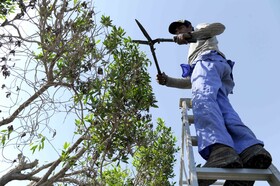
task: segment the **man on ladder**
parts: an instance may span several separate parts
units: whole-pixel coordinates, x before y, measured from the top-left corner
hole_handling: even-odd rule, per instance
[[[198,139],[198,150],[200,154],[206,161],[205,167],[232,168],[253,168],[266,169],[271,165],[272,159],[270,154],[263,147],[263,142],[257,139],[253,132],[244,124],[229,102],[228,95],[232,92],[234,85],[232,70],[234,62],[227,60],[224,54],[219,50],[216,35],[222,34],[226,27],[222,23],[200,24],[194,29],[190,21],[184,20],[179,20],[170,24],[169,28],[169,32],[175,35],[176,43],[180,44],[190,44],[188,56],[188,64],[182,64],[183,74],[183,78],[174,78],[170,77],[164,73],[157,75],[157,80],[159,84],[171,87],[192,89],[192,96],[193,112],[195,120],[195,126]],[[254,181],[233,181],[227,180],[224,185],[231,186],[236,186],[240,185],[247,186],[254,185]],[[199,185],[205,186],[210,185],[216,180],[199,180]]]

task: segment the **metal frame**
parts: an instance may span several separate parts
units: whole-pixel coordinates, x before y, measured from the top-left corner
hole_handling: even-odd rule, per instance
[[[181,186],[187,182],[183,180],[183,171],[186,172],[185,170],[184,153],[184,148],[186,145],[186,149],[188,160],[189,179],[188,179],[187,184],[193,186],[198,186],[198,181],[197,177],[193,150],[192,143],[192,139],[190,131],[188,116],[188,108],[191,107],[191,99],[185,98],[186,99],[181,98],[180,101],[180,106],[182,109],[182,140],[181,149],[180,176],[179,185]],[[188,178],[185,174],[186,179]]]

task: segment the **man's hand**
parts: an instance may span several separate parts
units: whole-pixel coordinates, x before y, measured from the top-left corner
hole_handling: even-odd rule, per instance
[[[164,72],[162,74],[158,74],[157,77],[157,82],[161,85],[166,85],[168,77]]]
[[[183,44],[188,44],[188,40],[192,38],[191,34],[189,33],[185,33],[181,34],[178,34],[178,35],[174,37],[174,41],[180,45]]]

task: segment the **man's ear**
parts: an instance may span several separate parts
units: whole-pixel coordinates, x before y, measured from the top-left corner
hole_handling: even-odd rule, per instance
[[[192,29],[193,32],[194,30],[194,28],[191,24],[189,25]]]
[[[194,31],[194,28],[191,24],[188,26],[192,28],[192,31]]]

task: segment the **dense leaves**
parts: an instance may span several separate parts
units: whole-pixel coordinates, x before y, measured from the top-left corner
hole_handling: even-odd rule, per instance
[[[0,6],[0,19],[5,19],[6,15],[7,15],[13,12],[14,8],[14,1],[10,0],[4,0],[6,1],[1,1]]]
[[[170,181],[169,179],[175,176],[173,172],[173,167],[175,163],[175,159],[174,155],[179,149],[175,147],[176,140],[172,133],[171,128],[166,127],[162,119],[158,119],[158,124],[156,130],[151,133],[150,138],[152,139],[146,147],[143,146],[139,148],[135,155],[133,164],[136,168],[138,174],[135,179],[136,185],[148,185],[152,186],[157,185],[164,185],[166,186],[171,185],[175,185],[175,183]]]

